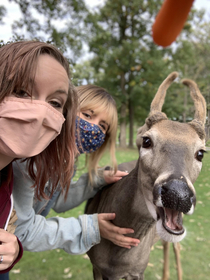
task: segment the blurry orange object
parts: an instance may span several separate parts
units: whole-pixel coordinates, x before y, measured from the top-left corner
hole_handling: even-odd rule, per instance
[[[181,31],[187,18],[191,8],[194,0],[165,0],[156,18],[152,28],[154,42],[159,45],[165,47],[169,46],[172,42],[174,42]]]

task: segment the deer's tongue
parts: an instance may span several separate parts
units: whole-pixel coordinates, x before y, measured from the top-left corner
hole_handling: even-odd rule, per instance
[[[181,212],[167,208],[163,208],[164,212],[163,223],[164,228],[169,232],[173,234],[179,235],[183,233],[184,231],[184,229],[182,225],[182,216]]]

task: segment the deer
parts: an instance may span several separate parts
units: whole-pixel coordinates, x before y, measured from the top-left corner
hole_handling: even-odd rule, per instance
[[[162,240],[161,240],[163,248],[163,267],[162,280],[167,280],[170,278],[169,267],[169,257],[170,243],[166,241]],[[180,252],[181,248],[180,243],[172,243],[175,257],[177,274],[177,278],[178,280],[182,280],[182,269],[180,256]],[[121,171],[125,171],[129,173],[135,168],[137,162],[136,160],[132,160],[132,161],[119,164],[117,169]],[[108,169],[109,169],[109,167],[105,168]]]
[[[85,214],[102,213],[116,213],[116,218],[112,221],[116,226],[134,229],[134,233],[127,235],[141,240],[140,244],[136,247],[132,247],[130,250],[118,246],[106,239],[102,238],[100,243],[94,246],[87,252],[93,267],[93,272],[94,280],[117,280],[121,279],[132,280],[144,280],[144,272],[148,264],[151,247],[160,239],[167,242],[178,243],[186,236],[186,230],[183,224],[182,216],[193,214],[196,203],[196,193],[193,184],[197,178],[202,168],[202,159],[205,152],[205,135],[206,103],[196,83],[189,79],[181,80],[183,84],[189,87],[191,97],[194,103],[195,111],[193,120],[187,123],[170,120],[162,110],[165,99],[167,89],[178,76],[178,72],[172,72],[162,83],[159,87],[152,101],[149,114],[145,121],[145,124],[138,129],[136,140],[139,157],[133,170],[126,176],[117,182],[104,188],[100,191],[86,204]]]

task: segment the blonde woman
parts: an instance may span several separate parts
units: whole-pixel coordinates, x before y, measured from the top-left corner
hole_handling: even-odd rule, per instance
[[[139,240],[124,236],[125,234],[133,232],[133,230],[116,227],[110,221],[116,217],[114,213],[88,215],[82,215],[77,218],[65,218],[55,217],[46,219],[45,217],[52,207],[56,212],[64,212],[77,206],[86,200],[94,196],[101,187],[121,179],[127,173],[119,171],[111,174],[110,171],[98,170],[98,163],[106,148],[109,148],[113,170],[116,170],[115,147],[115,143],[117,127],[117,111],[114,99],[111,96],[105,89],[91,85],[81,86],[76,88],[79,100],[79,107],[76,122],[76,142],[78,150],[78,155],[84,152],[87,156],[88,173],[82,175],[77,182],[72,181],[67,196],[63,193],[58,184],[57,191],[50,200],[39,200],[34,197],[34,191],[30,187],[33,183],[28,176],[22,163],[15,164],[14,167],[16,182],[14,189],[14,203],[18,218],[17,227],[15,233],[21,241],[24,249],[30,251],[41,251],[58,248],[64,249],[67,253],[74,254],[81,254],[86,252],[94,245],[100,242],[100,236],[108,239],[117,245],[127,248],[138,245]],[[51,185],[49,181],[45,190],[47,196],[51,190]],[[32,208],[32,203],[34,199],[34,208]],[[23,212],[21,205],[25,207]]]
[[[109,148],[110,157],[112,165],[114,171],[116,171],[116,165],[115,150],[116,140],[117,126],[118,120],[116,106],[115,102],[111,95],[104,89],[100,87],[93,85],[77,86],[77,90],[79,102],[79,111],[76,124],[80,121],[80,126],[77,125],[78,130],[76,134],[76,143],[80,153],[86,152],[86,163],[88,170],[90,181],[92,181],[93,174],[97,174],[98,163],[107,147]],[[91,139],[92,134],[89,141],[87,136],[88,132],[84,132],[86,128],[84,121],[91,122],[89,123],[98,125],[101,130],[103,135],[103,139],[99,139],[100,137],[95,132],[95,139]],[[114,179],[119,180],[118,175]],[[85,143],[85,138],[87,140]],[[92,129],[88,129],[92,131]]]

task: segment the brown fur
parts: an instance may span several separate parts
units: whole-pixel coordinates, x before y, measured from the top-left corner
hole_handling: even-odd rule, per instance
[[[116,213],[116,217],[113,223],[120,227],[134,228],[134,234],[129,235],[141,240],[139,245],[129,250],[119,247],[107,240],[102,238],[101,243],[92,247],[88,253],[93,265],[94,275],[94,280],[117,280],[121,279],[132,280],[144,280],[144,271],[148,263],[151,246],[157,241],[157,233],[162,240],[173,242],[178,242],[183,239],[185,235],[185,231],[182,225],[182,213],[188,214],[192,214],[194,210],[196,198],[193,184],[198,176],[202,165],[199,156],[205,148],[205,140],[201,136],[204,131],[205,112],[199,109],[205,110],[205,101],[197,88],[193,89],[194,82],[187,80],[193,92],[192,97],[196,99],[196,109],[201,111],[195,112],[196,120],[188,124],[176,122],[167,119],[161,111],[167,89],[171,82],[178,76],[176,72],[169,75],[160,87],[151,105],[151,110],[145,125],[138,130],[136,143],[139,151],[139,158],[136,164],[133,162],[124,164],[118,167],[127,170],[132,170],[129,174],[116,183],[100,191],[88,204],[86,209],[86,213]],[[196,122],[197,126],[192,126]]]

